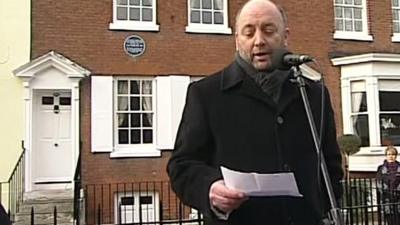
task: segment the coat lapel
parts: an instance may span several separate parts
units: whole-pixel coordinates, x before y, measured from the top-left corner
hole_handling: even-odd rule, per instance
[[[286,108],[290,106],[293,101],[300,97],[300,93],[297,84],[292,81],[291,80],[291,76],[287,79],[283,85],[285,85],[282,87],[282,91],[278,106],[278,113],[284,112]]]
[[[260,87],[256,84],[254,80],[245,74],[237,63],[233,62],[232,64],[223,70],[222,74],[221,85],[221,90],[225,91],[234,87],[236,87],[241,94],[261,101],[265,103],[271,107],[276,108],[276,103],[266,94],[262,91]]]

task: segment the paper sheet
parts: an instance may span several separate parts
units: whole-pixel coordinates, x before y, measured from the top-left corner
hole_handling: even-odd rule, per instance
[[[299,192],[296,181],[292,172],[278,173],[269,174],[249,173],[245,173],[232,170],[222,166],[221,165],[221,169],[225,184],[229,188],[235,189],[243,192],[249,196],[286,196],[303,197]]]

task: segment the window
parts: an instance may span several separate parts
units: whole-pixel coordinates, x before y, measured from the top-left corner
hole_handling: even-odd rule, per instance
[[[115,221],[120,222],[117,224],[126,224],[139,223],[156,224],[154,223],[149,223],[159,221],[159,214],[158,193],[156,192],[144,191],[146,192],[128,192],[119,192],[115,194]],[[142,215],[139,213],[142,212]]]
[[[379,111],[380,133],[380,137],[382,145],[393,145],[400,146],[400,84],[400,80],[381,80],[378,82],[379,92],[378,91],[379,99]]]
[[[348,134],[354,133],[358,135],[362,141],[361,153],[365,155],[371,154],[376,155],[377,153],[382,154],[385,146],[390,145],[400,146],[400,69],[400,54],[392,54],[372,53],[332,59],[333,65],[341,65],[341,71],[342,104],[343,126],[343,133]],[[372,170],[376,170],[376,165],[370,165]],[[367,163],[363,166],[369,166]]]
[[[161,150],[171,150],[173,147],[185,100],[187,88],[190,82],[190,76],[175,76],[171,75],[154,77],[150,76],[91,76],[91,152],[109,152],[111,158],[128,157],[157,157],[161,155]]]
[[[153,120],[154,114],[153,80],[139,79],[118,79],[115,83],[116,96],[115,100],[116,104],[115,109],[115,142],[118,146],[122,147],[129,145],[149,145],[153,144],[154,124]]]
[[[228,25],[228,19],[227,0],[188,0],[188,25],[186,28],[186,32],[203,33],[216,33],[231,34],[232,32]]]
[[[366,0],[334,0],[335,26],[335,31],[334,38],[339,39],[367,40],[372,40],[372,36],[368,35],[368,24],[367,19]]]
[[[399,42],[400,40],[400,0],[392,0],[392,11],[393,25],[392,23],[393,29],[393,34],[392,41],[396,41]]]
[[[110,25],[110,29],[123,30],[128,30],[151,31],[157,31],[160,29],[156,23],[156,0],[113,0],[113,21]]]
[[[362,143],[360,144],[364,147],[370,145],[369,136],[368,111],[367,104],[365,82],[364,80],[357,80],[351,82],[351,118],[353,129],[353,133],[357,135],[361,138]]]

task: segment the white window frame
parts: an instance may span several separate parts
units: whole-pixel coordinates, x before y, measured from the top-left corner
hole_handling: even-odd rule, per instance
[[[119,0],[113,0],[113,20],[109,25],[109,29],[112,30],[124,30],[145,31],[159,31],[159,26],[160,25],[156,24],[157,17],[156,12],[157,14],[157,0],[151,0],[152,2],[152,21],[142,21],[118,20],[117,17],[117,1]],[[127,0],[128,2],[129,4],[129,0]]]
[[[368,20],[367,13],[367,4],[366,0],[361,0],[362,2],[362,30],[361,32],[351,31],[342,31],[336,30],[336,25],[333,26],[335,27],[334,39],[356,40],[367,41],[372,41],[373,37],[369,34]],[[346,5],[343,1],[343,4],[341,4],[342,7],[346,7]],[[335,21],[336,17],[335,12],[334,12],[334,23],[335,25]],[[334,0],[333,0],[334,4],[334,10],[335,11],[335,6],[337,5]]]
[[[186,32],[191,33],[206,33],[227,34],[232,34],[232,30],[228,25],[228,15],[229,17],[228,10],[228,0],[223,0],[223,15],[224,19],[223,20],[223,24],[211,24],[193,23],[192,24],[190,15],[191,9],[191,0],[187,0],[187,24],[188,24],[185,29]]]
[[[113,110],[113,119],[114,127],[113,125],[114,143],[114,150],[110,156],[113,157],[119,157],[144,156],[148,157],[155,156],[160,156],[160,151],[156,149],[157,142],[156,144],[157,138],[157,115],[156,82],[154,77],[134,76],[128,77],[114,77],[113,92],[114,105]],[[117,113],[116,111],[118,106],[117,93],[117,86],[119,80],[126,80],[130,81],[135,80],[143,80],[152,81],[152,104],[153,122],[152,120],[153,141],[152,143],[144,144],[118,144],[118,126],[117,128],[118,120]]]
[[[161,156],[161,150],[173,150],[176,135],[186,98],[187,88],[193,77],[178,75],[171,75],[169,76],[114,76],[92,76],[91,79],[91,143],[91,152],[105,152],[110,153],[110,158],[127,157],[157,157]],[[152,145],[146,143],[146,146],[134,144],[123,146],[116,146],[116,120],[115,111],[117,102],[116,99],[116,85],[118,79],[153,79],[153,111],[154,115],[153,122],[153,141]]]
[[[352,171],[376,171],[377,166],[382,163],[382,159],[385,147],[381,145],[380,128],[380,123],[379,118],[380,114],[379,101],[379,80],[400,80],[400,54],[369,53],[365,54],[345,57],[332,59],[333,66],[341,66],[341,85],[342,107],[343,134],[354,134],[353,127],[351,118],[352,114],[351,105],[351,82],[356,81],[364,81],[367,98],[367,108],[369,128],[369,133],[370,145],[365,147],[361,147],[359,152],[350,158],[350,165],[349,169]]]
[[[159,193],[155,191],[145,191],[139,192],[125,191],[123,192],[118,192],[114,194],[114,220],[116,225],[118,220],[119,222],[119,217],[118,213],[119,207],[119,203],[121,202],[121,198],[126,197],[134,197],[134,203],[133,208],[130,206],[123,206],[125,208],[120,210],[122,211],[125,209],[127,210],[124,217],[121,211],[121,224],[125,224],[138,223],[139,221],[139,211],[140,197],[146,197],[150,196],[152,199],[151,209],[154,210],[152,214],[154,216],[153,220],[148,221],[148,216],[142,216],[142,222],[150,222],[148,223],[160,221],[159,215],[160,215]],[[148,209],[145,205],[142,209],[142,213],[145,214]],[[128,217],[130,213],[133,213],[132,217]]]
[[[394,6],[392,0],[392,26],[394,27],[394,22],[396,22],[400,24],[400,1],[398,2],[399,4],[398,6]],[[394,32],[394,28],[393,27],[392,29],[393,33],[392,38],[392,42],[400,42],[400,31],[398,32]],[[394,18],[395,18],[394,13],[396,11],[398,13],[399,17],[396,21]]]

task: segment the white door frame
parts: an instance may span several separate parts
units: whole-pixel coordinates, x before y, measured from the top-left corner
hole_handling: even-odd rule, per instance
[[[33,136],[32,133],[33,123],[32,119],[33,107],[32,103],[34,90],[51,90],[56,89],[69,90],[71,93],[71,121],[72,155],[72,166],[73,170],[71,174],[74,174],[79,154],[79,97],[79,81],[90,74],[90,72],[77,64],[59,54],[52,51],[23,65],[13,71],[16,76],[22,79],[24,90],[25,114],[25,129],[24,142],[26,151],[25,154],[25,191],[28,192],[33,190],[32,168],[32,147],[33,145],[32,140]],[[64,186],[64,188],[73,189],[73,177],[71,177],[71,186]]]

